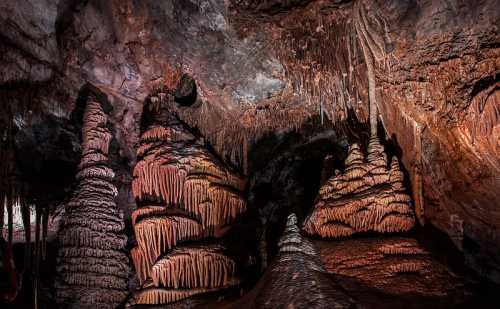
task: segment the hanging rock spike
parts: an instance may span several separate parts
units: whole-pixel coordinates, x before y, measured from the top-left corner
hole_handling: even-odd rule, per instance
[[[235,262],[224,254],[224,247],[212,238],[210,245],[203,244],[204,239],[218,235],[215,231],[226,230],[236,217],[246,211],[246,202],[243,195],[246,183],[241,177],[227,168],[220,162],[187,130],[174,118],[165,114],[161,104],[162,99],[153,101],[153,122],[142,134],[137,151],[138,160],[133,173],[132,192],[139,206],[132,214],[132,218],[137,244],[130,252],[141,287],[129,301],[129,305],[138,304],[164,304],[174,302],[197,294],[220,290],[239,283],[235,276]]]

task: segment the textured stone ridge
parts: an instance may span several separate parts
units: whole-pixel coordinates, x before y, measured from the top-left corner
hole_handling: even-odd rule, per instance
[[[217,241],[208,244],[200,243],[209,237],[217,237],[224,233],[237,216],[246,210],[246,202],[243,197],[245,181],[236,174],[228,169],[204,148],[202,143],[196,138],[179,122],[169,114],[161,100],[154,95],[146,106],[150,108],[151,122],[141,136],[141,140],[137,152],[138,162],[134,169],[133,192],[139,206],[131,215],[137,242],[131,253],[141,287],[128,304],[161,304],[175,302],[194,295],[219,290],[236,284],[235,273],[235,262],[224,254],[225,248]],[[191,244],[182,244],[188,240]]]
[[[390,165],[390,169],[387,169],[387,159],[382,146],[376,137],[372,137],[369,143],[366,161],[357,144],[351,145],[345,164],[345,171],[341,174],[337,171],[333,177],[321,188],[313,210],[304,223],[303,229],[308,234],[334,238],[351,235],[358,232],[372,231],[383,232],[397,232],[406,231],[412,228],[415,222],[414,213],[410,205],[410,198],[403,187],[403,175],[400,169],[398,160],[394,157]]]
[[[79,183],[70,201],[66,206],[66,210],[58,236],[59,247],[57,262],[57,271],[60,279],[56,282],[56,298],[60,308],[116,308],[125,298],[127,294],[127,280],[130,270],[127,256],[124,251],[127,237],[122,233],[124,227],[123,216],[117,207],[114,200],[118,192],[113,183],[114,173],[108,166],[108,154],[109,146],[112,136],[107,127],[107,116],[104,112],[101,105],[96,99],[91,97],[88,101],[84,114],[82,133],[82,157],[77,176]]]

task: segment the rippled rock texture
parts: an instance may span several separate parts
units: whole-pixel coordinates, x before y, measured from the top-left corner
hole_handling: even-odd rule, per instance
[[[124,226],[123,215],[117,207],[115,201],[118,192],[113,183],[114,173],[108,165],[109,144],[112,138],[108,126],[107,115],[103,109],[103,103],[96,97],[92,95],[87,100],[83,117],[82,140],[82,155],[77,176],[78,185],[69,202],[66,206],[58,236],[58,254],[57,267],[58,279],[56,283],[56,300],[61,308],[115,308],[124,301],[128,293],[129,262],[125,252],[125,246],[127,239],[123,232]]]
[[[142,304],[156,305],[172,303],[199,294],[217,291],[230,287],[238,283],[235,273],[237,264],[226,255],[224,246],[213,238],[220,238],[230,228],[230,224],[247,209],[243,193],[245,182],[238,174],[226,167],[211,154],[197,138],[169,113],[166,101],[175,99],[173,93],[163,92],[149,98],[148,109],[143,115],[145,128],[137,152],[139,160],[134,170],[133,192],[139,206],[132,214],[132,218],[137,244],[132,250],[131,254],[141,287],[132,297],[129,305]]]
[[[357,144],[353,144],[350,148],[345,163],[345,171],[341,174],[337,171],[321,188],[312,212],[305,220],[303,230],[310,235],[318,235],[325,238],[337,238],[352,235],[359,232],[374,231],[384,233],[408,231],[412,228],[415,222],[414,213],[410,202],[410,198],[406,192],[403,183],[403,175],[399,167],[398,159],[394,157],[389,169],[387,163],[387,157],[377,137],[372,137],[368,147],[368,154],[365,159]]]
[[[472,287],[472,283],[451,269],[449,265],[437,259],[414,238],[398,236],[386,236],[382,237],[362,237],[354,239],[341,239],[333,241],[317,240],[313,242],[318,249],[319,255],[326,269],[352,297],[356,299],[358,305],[368,308],[378,308],[382,302],[386,308],[399,308],[403,306],[411,308],[424,308],[429,306],[437,308],[452,308],[456,306],[466,306],[476,292]]]

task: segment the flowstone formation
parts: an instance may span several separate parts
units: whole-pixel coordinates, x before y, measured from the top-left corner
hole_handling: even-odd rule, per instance
[[[402,236],[387,236],[381,237],[374,236],[340,239],[333,241],[315,240],[314,244],[319,251],[319,255],[327,271],[333,275],[345,279],[339,283],[355,297],[363,298],[367,294],[365,289],[377,290],[387,294],[400,297],[404,295],[421,295],[422,301],[426,297],[445,297],[453,303],[460,304],[467,296],[464,286],[464,279],[458,274],[437,259],[415,239]],[[432,300],[429,305],[420,304],[422,306],[436,306]],[[391,307],[398,308],[397,303]]]
[[[83,117],[82,140],[82,156],[77,177],[78,185],[70,201],[66,206],[65,213],[58,236],[59,246],[57,265],[58,279],[56,283],[56,300],[61,308],[116,308],[126,297],[128,288],[127,281],[130,269],[127,256],[124,249],[127,239],[123,232],[124,225],[122,212],[116,207],[115,198],[118,192],[112,181],[115,175],[112,169],[108,167],[108,157],[109,147],[112,136],[108,127],[108,120],[101,104],[96,98],[91,96],[88,100]]]
[[[246,181],[221,163],[205,148],[203,144],[166,110],[162,99],[152,95],[147,106],[150,122],[141,136],[141,140],[137,152],[138,162],[134,170],[133,193],[139,206],[131,215],[137,242],[137,246],[132,249],[131,254],[141,287],[134,295],[129,304],[162,304],[174,302],[197,294],[215,291],[233,286],[239,282],[235,276],[235,262],[225,254],[225,248],[218,239],[226,233],[237,216],[246,210],[246,202],[243,196]]]
[[[410,205],[410,197],[405,191],[403,183],[403,174],[400,169],[398,159],[394,156],[388,170],[387,165],[387,159],[383,147],[376,136],[372,136],[368,146],[368,154],[365,159],[357,144],[353,144],[349,149],[348,156],[345,162],[345,169],[343,173],[336,172],[320,190],[317,200],[312,212],[305,221],[303,227],[304,231],[311,235],[318,235],[325,238],[336,238],[350,235],[360,232],[373,231],[385,233],[407,231],[411,229],[415,222],[414,213]]]

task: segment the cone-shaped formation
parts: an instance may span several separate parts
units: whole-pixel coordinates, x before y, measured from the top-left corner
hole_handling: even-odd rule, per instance
[[[128,258],[124,252],[126,237],[122,232],[124,226],[123,217],[116,205],[114,200],[118,191],[111,181],[115,175],[108,165],[108,150],[112,135],[107,127],[107,117],[100,104],[95,98],[91,97],[87,103],[84,114],[82,133],[82,158],[79,166],[80,170],[77,176],[78,186],[66,208],[65,214],[62,220],[58,236],[60,248],[58,252],[57,267],[59,279],[56,283],[56,298],[61,308],[115,308],[123,301],[127,294],[127,280],[129,273]]]
[[[287,221],[286,227],[284,232],[278,243],[279,251],[280,254],[300,252],[301,253],[315,257],[317,253],[311,242],[306,239],[300,235],[300,231],[297,225],[297,216],[293,213],[288,216]]]
[[[328,276],[315,247],[307,238],[302,236],[297,225],[297,218],[294,214],[290,214],[284,232],[279,242],[279,253],[267,269],[257,285],[231,308],[269,308],[354,308],[354,303],[332,279]]]
[[[357,143],[351,146],[345,163],[346,167],[344,173],[334,175],[320,190],[315,207],[312,212],[305,221],[303,229],[309,234],[335,238],[349,235],[359,232],[371,231],[384,232],[395,232],[406,231],[412,228],[414,224],[414,213],[410,206],[410,197],[405,191],[403,184],[403,177],[397,158],[393,157],[389,171],[387,167],[387,159],[382,146],[376,137],[372,137],[369,142],[367,159],[366,163]]]
[[[221,164],[184,126],[171,116],[166,115],[161,106],[157,106],[152,102],[154,109],[151,124],[142,135],[137,154],[139,160],[134,170],[133,193],[140,207],[132,213],[132,223],[134,227],[138,247],[133,248],[131,254],[142,289],[137,292],[129,304],[157,304],[174,302],[201,293],[213,291],[236,284],[234,277],[235,263],[230,258],[224,255],[224,248],[218,245],[192,245],[193,241],[201,241],[216,234],[215,231],[222,230],[247,208],[242,194],[245,184],[244,180]],[[188,240],[190,245],[184,244]]]

